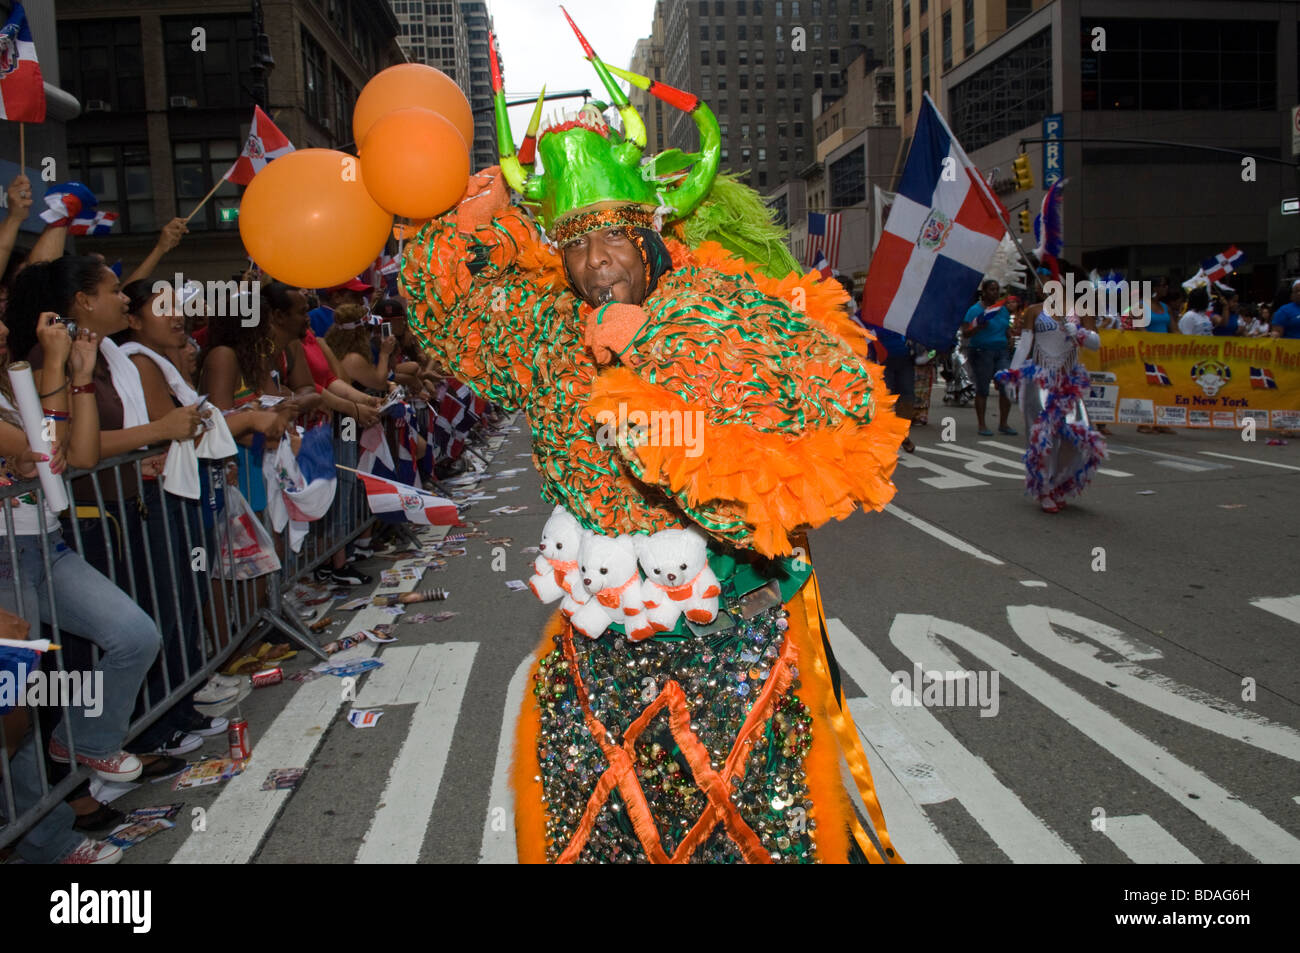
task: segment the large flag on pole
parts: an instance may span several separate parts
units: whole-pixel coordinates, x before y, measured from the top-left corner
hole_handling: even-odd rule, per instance
[[[390,515],[409,522],[430,525],[452,526],[460,520],[456,503],[414,487],[369,474],[357,472],[357,476],[364,484],[371,512],[376,515]]]
[[[891,329],[928,348],[949,349],[970,301],[1006,230],[1006,212],[953,135],[926,93],[899,187],[864,286],[862,309],[866,323]]]
[[[293,151],[294,147],[259,106],[255,106],[255,112],[248,139],[240,156],[222,178],[235,184],[248,185],[255,175],[273,159]]]
[[[0,32],[0,118],[11,121],[41,123],[45,120],[46,108],[43,80],[36,54],[36,49],[23,6],[15,2],[8,20]]]
[[[814,268],[822,253],[832,269],[837,266],[841,226],[839,213],[828,214],[809,212],[807,242],[805,250],[805,262]]]

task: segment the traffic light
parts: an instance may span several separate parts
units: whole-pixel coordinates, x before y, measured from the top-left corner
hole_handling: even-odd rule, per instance
[[[1020,232],[1023,234],[1028,234],[1032,233],[1032,226],[1030,212],[1026,209],[1022,209],[1019,213]]]
[[[1022,152],[1017,155],[1013,162],[1013,166],[1017,191],[1033,189],[1034,185],[1028,154]]]

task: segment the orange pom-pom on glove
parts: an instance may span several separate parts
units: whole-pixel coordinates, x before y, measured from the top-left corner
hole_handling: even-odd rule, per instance
[[[585,342],[599,365],[613,364],[619,358],[624,356],[633,341],[648,319],[646,312],[640,305],[612,303],[586,313]]]

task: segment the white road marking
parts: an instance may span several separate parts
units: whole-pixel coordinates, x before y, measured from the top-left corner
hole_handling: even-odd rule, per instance
[[[1161,654],[1140,643],[1130,643],[1123,632],[1063,610],[1036,606],[1008,606],[1008,620],[1019,638],[1041,655],[1093,681],[1154,710],[1201,728],[1295,761],[1300,761],[1300,733],[1220,698],[1185,685],[1133,663],[1139,659],[1159,658]],[[1097,659],[1098,647],[1057,631],[1059,626],[1120,654],[1124,660],[1113,664]],[[1137,651],[1124,651],[1131,644]]]
[[[1295,623],[1300,624],[1300,595],[1288,597],[1276,598],[1259,598],[1251,601],[1251,605],[1269,612]]]
[[[1039,580],[1020,580],[1020,585],[1030,588],[1045,588],[1049,585],[1047,582]]]
[[[993,565],[1005,565],[1002,561],[980,550],[968,543],[911,514],[899,509],[895,504],[887,504],[884,510],[925,533],[966,554]]]
[[[989,440],[982,440],[982,444],[1015,453],[1019,456],[1023,456],[1024,448],[1006,444],[997,441]],[[1122,478],[1132,477],[1132,474],[1122,471],[1099,467],[1096,472],[1101,475]]]
[[[390,649],[384,653],[385,659],[402,652],[402,660],[393,659],[393,667],[406,673],[399,685],[394,677],[372,691],[369,683],[357,698],[357,707],[413,703],[417,705],[407,736],[393,764],[378,807],[355,860],[359,863],[417,863],[429,824],[478,643],[445,643]]]
[[[918,446],[917,451],[962,460],[964,470],[975,475],[1000,479],[1023,480],[1025,476],[1023,466],[1018,462],[1008,461],[1001,457],[978,450],[953,443],[948,443],[941,446]]]
[[[509,683],[499,739],[496,763],[490,793],[479,863],[500,864],[513,864],[518,862],[516,836],[514,794],[510,781],[516,726],[528,686],[528,674],[534,659],[530,653],[520,664]],[[494,830],[494,813],[498,807],[505,810],[505,830]]]
[[[300,685],[284,709],[255,741],[252,755],[244,773],[230,780],[206,812],[206,830],[192,832],[171,859],[171,863],[242,864],[249,862],[292,793],[288,790],[262,791],[260,786],[273,768],[308,766],[329,724],[342,704],[341,680],[332,675]],[[342,654],[349,660],[368,658],[374,654],[374,644],[368,641]],[[376,612],[374,622],[362,623],[362,627],[380,622]]]
[[[1300,840],[1192,767],[1183,762],[1036,665],[990,637],[971,628],[935,617],[900,614],[895,618],[890,635],[894,644],[914,661],[928,669],[945,667],[933,664],[935,656],[954,657],[939,641],[940,637],[956,643],[1006,677],[1128,767],[1158,787],[1178,803],[1263,863],[1296,863],[1300,858]],[[975,802],[963,800],[968,808]]]
[[[938,475],[919,478],[920,482],[937,489],[958,489],[989,485],[985,482],[942,466],[930,460],[918,458],[913,455],[901,453],[897,461],[903,468],[928,470]]]
[[[1176,460],[1156,460],[1155,465],[1190,473],[1198,473],[1205,472],[1219,468],[1215,465],[1205,465],[1195,462],[1188,462]]]
[[[1248,463],[1267,466],[1300,472],[1300,467],[1268,461],[1208,451],[1199,451],[1205,455],[1235,460]]]
[[[1140,814],[1128,816],[1110,816],[1105,819],[1105,835],[1127,856],[1136,864],[1201,864],[1201,860],[1185,847],[1149,816]]]
[[[1080,863],[1080,859],[1073,849],[1035,815],[996,776],[987,763],[967,750],[926,708],[915,706],[890,707],[891,717],[928,763],[933,764],[948,786],[979,825],[991,836],[999,848],[1015,863]],[[888,699],[894,687],[890,680],[891,673],[839,619],[829,619],[828,626],[834,654],[849,676],[872,698]],[[893,626],[923,625],[926,617],[899,615]]]

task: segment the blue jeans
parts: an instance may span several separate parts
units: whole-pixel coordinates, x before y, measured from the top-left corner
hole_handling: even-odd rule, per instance
[[[142,683],[161,646],[161,637],[151,618],[130,597],[71,550],[58,530],[47,535],[51,574],[46,575],[39,536],[14,536],[18,559],[18,585],[23,593],[22,610],[19,614],[14,568],[7,541],[0,538],[0,606],[27,619],[35,636],[42,622],[53,625],[50,604],[51,592],[57,609],[59,630],[76,635],[97,645],[102,651],[99,666],[103,683],[102,709],[97,717],[88,717],[82,708],[69,708],[66,716],[54,730],[54,738],[67,747],[70,731],[79,754],[108,759],[121,752],[133,708]]]
[[[16,844],[16,853],[29,864],[52,864],[61,860],[77,848],[86,837],[74,829],[75,815],[68,803],[60,801]],[[16,751],[10,765],[13,784],[16,810],[20,815],[41,798],[37,760],[39,756],[36,732],[30,732]]]

